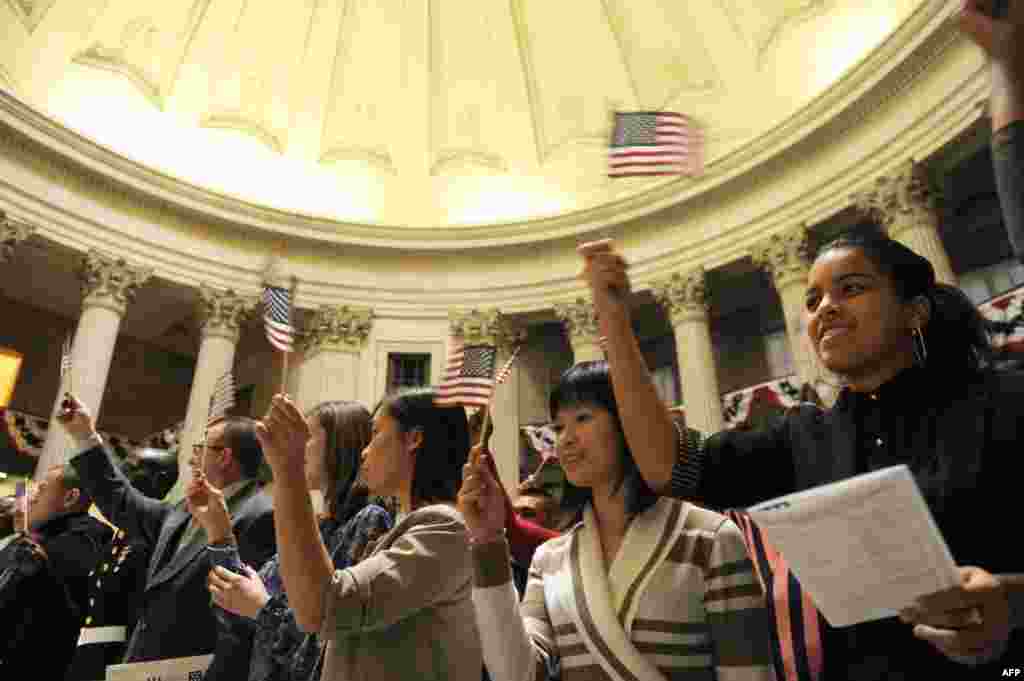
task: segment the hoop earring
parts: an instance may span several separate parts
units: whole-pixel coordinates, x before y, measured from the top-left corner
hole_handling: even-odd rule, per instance
[[[912,328],[913,353],[916,366],[922,367],[926,366],[928,354],[924,337],[919,326]]]

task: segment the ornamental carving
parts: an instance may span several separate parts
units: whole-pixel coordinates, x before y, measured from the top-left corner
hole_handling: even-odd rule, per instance
[[[771,236],[759,243],[752,249],[751,256],[755,264],[772,275],[776,288],[781,291],[791,284],[804,281],[808,273],[812,256],[809,230],[806,224],[802,224],[797,227]]]
[[[668,278],[652,282],[652,290],[657,300],[667,311],[673,324],[696,319],[706,319],[710,300],[706,283],[704,267],[701,266],[687,272],[676,272]]]
[[[937,205],[941,195],[931,186],[923,166],[912,160],[901,166],[895,175],[879,176],[872,187],[851,197],[857,209],[874,219],[894,238],[905,229],[922,225],[937,227],[938,213]]]
[[[214,289],[203,285],[199,291],[198,312],[203,336],[212,335],[224,336],[237,339],[240,332],[241,325],[256,307],[258,302],[255,298],[242,296],[231,289],[223,290]]]
[[[91,250],[84,256],[79,272],[79,277],[82,283],[84,306],[97,306],[106,307],[122,315],[128,305],[134,298],[138,290],[152,275],[152,269],[131,266],[122,258],[115,258],[104,255],[95,250]]]
[[[371,330],[374,316],[372,309],[346,306],[331,306],[323,305],[317,310],[307,326],[305,336],[306,352],[310,353],[324,349],[338,349],[358,352],[365,344]]]
[[[0,263],[8,262],[11,258],[16,246],[27,239],[35,230],[35,228],[24,223],[13,221],[0,211]]]
[[[495,308],[483,310],[474,309],[467,311],[449,310],[449,326],[451,334],[462,338],[463,342],[466,346],[477,345],[486,345],[497,346],[503,338],[503,321],[500,312]]]
[[[559,303],[554,305],[555,313],[562,323],[574,347],[583,344],[595,344],[600,335],[597,313],[591,301],[580,297],[571,302]]]

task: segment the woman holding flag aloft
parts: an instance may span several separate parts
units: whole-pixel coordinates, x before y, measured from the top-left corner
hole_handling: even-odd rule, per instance
[[[323,680],[374,678],[381,681],[415,678],[460,681],[479,681],[481,666],[479,642],[470,596],[471,577],[466,527],[454,504],[461,471],[470,447],[465,410],[462,406],[437,406],[437,390],[423,387],[388,396],[375,409],[371,439],[362,456],[362,474],[371,495],[398,496],[401,511],[395,525],[358,564],[337,571],[320,536],[305,480],[303,453],[310,433],[307,421],[289,397],[277,394],[257,433],[275,479],[275,513],[281,577],[299,625],[307,632],[317,632],[327,644]]]

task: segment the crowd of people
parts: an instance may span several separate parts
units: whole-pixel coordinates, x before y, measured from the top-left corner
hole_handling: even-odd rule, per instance
[[[562,375],[548,403],[564,484],[556,500],[545,486],[529,480],[514,504],[497,475],[487,436],[461,406],[438,406],[433,387],[389,393],[372,411],[355,402],[325,402],[304,414],[289,395],[276,395],[262,420],[233,417],[214,424],[193,457],[185,498],[177,504],[161,501],[174,477],[162,472],[128,479],[97,435],[89,407],[69,394],[57,420],[75,442],[69,464],[46,471],[28,507],[5,504],[0,512],[11,519],[0,549],[0,668],[37,678],[100,679],[106,664],[213,655],[204,678],[266,680],[430,679],[516,681],[623,679],[711,680],[992,678],[1024,663],[1024,559],[1011,538],[984,530],[1000,526],[1023,472],[1016,451],[1024,426],[1024,375],[996,367],[983,320],[959,289],[938,283],[929,260],[880,233],[844,236],[820,249],[812,263],[805,300],[807,336],[821,365],[844,380],[835,405],[802,404],[766,428],[701,434],[681,424],[659,398],[632,328],[628,262],[605,240],[578,249],[605,342],[606,361],[577,363]],[[795,624],[766,582],[765,547],[754,542],[741,510],[757,502],[898,464],[908,465],[958,565],[960,585],[920,599],[898,617],[834,628],[812,609]],[[991,58],[994,165],[1007,228],[1018,255],[1024,255],[1024,3],[1011,1],[1008,18],[993,21],[983,1],[968,0],[961,13],[962,28]],[[273,504],[257,478],[264,460],[274,473]],[[315,513],[312,490],[323,493],[324,512]],[[87,513],[93,503],[116,530]],[[390,512],[372,500],[397,498]]]

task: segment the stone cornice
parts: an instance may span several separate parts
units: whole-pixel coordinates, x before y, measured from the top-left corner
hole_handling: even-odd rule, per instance
[[[576,236],[650,214],[685,201],[750,172],[789,147],[814,135],[824,142],[835,139],[835,126],[842,128],[850,117],[850,105],[857,102],[853,116],[879,107],[894,94],[892,84],[903,86],[906,73],[920,71],[959,39],[949,19],[954,14],[956,2],[926,2],[910,18],[843,79],[783,123],[736,151],[713,161],[706,174],[697,181],[682,180],[661,185],[649,191],[596,208],[545,219],[484,225],[449,225],[442,228],[412,228],[344,222],[272,209],[198,187],[137,163],[71,131],[5,93],[0,91],[0,121],[53,151],[147,195],[218,221],[304,239],[399,249],[463,249],[532,242]]]

